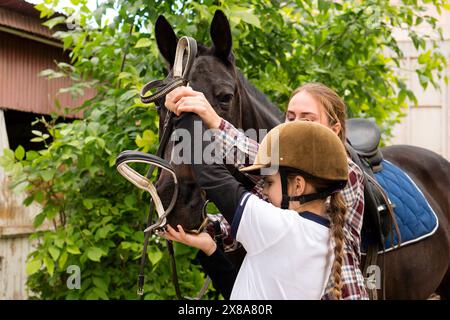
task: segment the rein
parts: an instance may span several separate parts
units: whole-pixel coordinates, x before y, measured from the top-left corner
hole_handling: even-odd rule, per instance
[[[144,231],[145,237],[139,272],[137,294],[142,296],[144,292],[143,288],[145,279],[144,270],[147,252],[147,246],[151,235],[154,231],[157,235],[165,230],[165,225],[168,223],[166,218],[173,209],[177,200],[179,189],[179,184],[173,167],[164,157],[165,150],[172,132],[174,121],[174,114],[170,111],[168,111],[164,121],[160,143],[156,155],[148,154],[136,151],[124,151],[116,158],[116,168],[120,174],[137,187],[150,193],[151,197],[147,225]],[[190,71],[197,53],[197,44],[194,38],[188,37],[183,37],[178,41],[173,69],[173,76],[169,80],[169,76],[163,80],[154,80],[146,84],[141,91],[140,96],[142,103],[152,103],[162,98],[177,87],[187,85]],[[151,180],[155,168],[159,168],[156,179],[158,179],[162,170],[168,171],[172,176],[174,180],[174,190],[169,206],[165,209],[154,185]],[[176,293],[178,299],[183,299],[179,284],[172,241],[166,240],[171,263],[172,277]],[[150,164],[150,167],[145,176],[141,175],[129,166],[128,163],[141,163]],[[197,234],[203,231],[209,221],[206,212],[206,202],[203,208],[203,221],[197,230],[187,230],[187,232]],[[208,277],[203,287],[195,299],[199,300],[205,293],[210,281]],[[158,218],[153,224],[153,214],[156,208]],[[157,88],[156,92],[148,96],[144,95],[154,88]],[[187,56],[186,63],[183,67],[183,57],[187,50]]]

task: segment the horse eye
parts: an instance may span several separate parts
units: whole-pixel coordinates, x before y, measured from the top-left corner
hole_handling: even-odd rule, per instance
[[[221,104],[225,104],[230,102],[232,100],[233,96],[233,94],[223,94],[225,95],[220,95],[219,97],[219,101]]]

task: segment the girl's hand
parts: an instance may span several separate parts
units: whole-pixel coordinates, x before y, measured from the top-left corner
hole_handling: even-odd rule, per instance
[[[167,231],[162,236],[166,239],[179,242],[184,244],[201,250],[208,256],[214,253],[217,247],[215,242],[208,233],[205,232],[195,235],[185,233],[181,225],[177,225],[178,232],[168,224],[167,227]]]
[[[175,89],[166,95],[165,101],[165,105],[169,110],[173,112],[178,116],[184,112],[192,112],[198,114],[208,128],[213,129],[219,128],[221,121],[221,119],[209,103],[202,92],[195,91],[191,88],[182,86]]]

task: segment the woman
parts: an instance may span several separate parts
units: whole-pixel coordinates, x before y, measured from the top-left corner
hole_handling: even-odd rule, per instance
[[[230,299],[321,299],[330,276],[333,284],[332,293],[334,299],[342,299],[342,272],[346,205],[340,192],[347,182],[348,176],[347,156],[344,146],[331,130],[317,123],[301,121],[294,121],[279,125],[270,131],[264,139],[252,166],[240,169],[242,172],[264,174],[264,187],[263,192],[269,201],[263,200],[247,191],[243,187],[228,171],[225,166],[216,164],[214,168],[206,169],[203,165],[193,166],[199,184],[228,220],[232,222],[232,232],[246,250],[247,254],[237,275],[216,245],[215,241],[206,233],[199,235],[187,235],[181,226],[177,226],[178,231],[169,226],[165,237],[200,249],[204,254],[202,264],[215,283],[226,277],[232,278],[227,288],[220,288],[227,298],[230,291]],[[191,131],[192,119],[188,115],[176,126]],[[271,146],[274,141],[278,146],[278,152],[272,152]],[[325,201],[331,196],[329,206]],[[213,268],[220,263],[221,269]]]
[[[343,286],[342,291],[343,299],[368,299],[363,277],[359,267],[360,263],[360,253],[361,231],[363,219],[364,201],[363,173],[352,160],[348,158],[349,179],[346,187],[341,191],[347,205],[347,213],[344,228],[345,237],[343,271],[342,277]],[[332,90],[321,83],[308,83],[296,89],[291,96],[286,113],[285,122],[301,119],[319,123],[329,128],[345,143],[345,123],[346,115],[344,101]],[[215,135],[215,141],[222,144],[226,155],[234,149],[253,160],[258,149],[258,143],[250,139],[224,119],[220,118],[201,92],[197,92],[188,87],[180,87],[170,93],[166,97],[166,107],[178,115],[184,112],[193,112],[200,116],[207,127],[219,129]],[[332,299],[332,281],[331,278],[322,299]]]

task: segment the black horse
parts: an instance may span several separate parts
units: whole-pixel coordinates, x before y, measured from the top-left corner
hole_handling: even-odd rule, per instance
[[[387,147],[382,150],[384,158],[403,169],[414,181],[426,197],[439,219],[439,227],[433,235],[419,242],[386,253],[384,258],[385,290],[387,299],[425,299],[435,292],[439,293],[442,299],[450,298],[450,202],[448,187],[450,187],[450,165],[448,161],[434,152],[416,147],[403,145]],[[216,11],[210,27],[210,32],[213,45],[208,47],[201,44],[190,75],[190,86],[195,90],[203,92],[210,103],[219,115],[241,129],[271,129],[282,121],[283,116],[280,110],[274,105],[259,91],[248,82],[236,68],[232,51],[232,38],[229,23],[226,17],[221,11]],[[167,222],[172,225],[180,224],[187,229],[195,229],[202,221],[202,211],[205,195],[199,188],[189,165],[177,165],[175,169],[180,182],[180,190],[176,205]],[[171,68],[174,61],[177,37],[171,26],[164,17],[160,16],[156,23],[156,37],[159,50]],[[158,192],[162,197],[163,202],[168,202],[173,183],[171,176],[162,174],[157,184]],[[166,115],[166,108],[160,108],[160,129]],[[166,151],[165,157],[169,157],[171,146]]]

